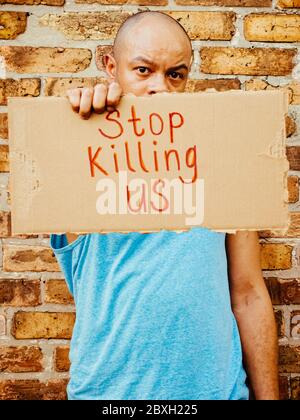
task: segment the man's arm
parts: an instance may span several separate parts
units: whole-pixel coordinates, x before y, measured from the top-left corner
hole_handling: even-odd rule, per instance
[[[68,244],[72,243],[74,241],[78,238],[78,235],[76,234],[70,233],[66,233],[67,241],[68,239]]]
[[[260,260],[260,250],[257,232],[245,231],[239,231],[235,234],[226,234],[226,247],[228,263],[228,269],[232,307],[239,328],[242,344],[245,366],[250,382],[256,400],[279,400],[278,371],[278,341],[276,324],[271,300],[262,275]]]

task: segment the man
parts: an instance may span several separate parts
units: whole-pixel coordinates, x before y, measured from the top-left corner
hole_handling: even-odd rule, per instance
[[[58,260],[76,304],[76,321],[73,332],[70,353],[71,366],[68,399],[129,399],[236,400],[249,398],[246,371],[256,400],[278,400],[277,337],[273,309],[261,272],[258,236],[256,232],[240,231],[235,234],[225,234],[194,226],[190,231],[179,233],[168,231],[143,234],[139,232],[78,235],[51,235],[51,246]],[[131,17],[121,26],[115,41],[113,53],[105,56],[105,64],[110,83],[108,88],[101,84],[91,88],[81,88],[67,91],[73,110],[87,120],[93,111],[99,113],[116,108],[123,94],[132,93],[138,96],[155,94],[161,92],[184,92],[192,62],[191,42],[182,26],[172,18],[160,12],[141,12]]]

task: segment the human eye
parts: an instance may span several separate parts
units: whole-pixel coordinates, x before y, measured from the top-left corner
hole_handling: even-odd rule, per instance
[[[184,77],[185,76],[181,73],[174,71],[173,71],[169,73],[169,77],[170,75],[171,79],[176,80],[183,79]]]
[[[148,67],[143,66],[139,66],[134,69],[138,72],[138,74],[142,75],[146,75],[149,74],[150,70]]]

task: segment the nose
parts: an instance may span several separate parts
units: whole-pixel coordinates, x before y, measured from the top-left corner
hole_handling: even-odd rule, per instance
[[[151,95],[158,93],[168,92],[169,91],[164,75],[158,74],[156,75],[154,75],[149,81],[148,90],[148,94]]]

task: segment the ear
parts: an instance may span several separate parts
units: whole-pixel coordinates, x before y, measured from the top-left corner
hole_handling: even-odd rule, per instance
[[[115,81],[116,75],[116,65],[117,67],[116,61],[112,55],[110,54],[105,54],[103,57],[103,64],[110,79],[112,79],[109,81]]]
[[[189,66],[189,71],[191,71],[194,61],[194,53],[192,53]]]

